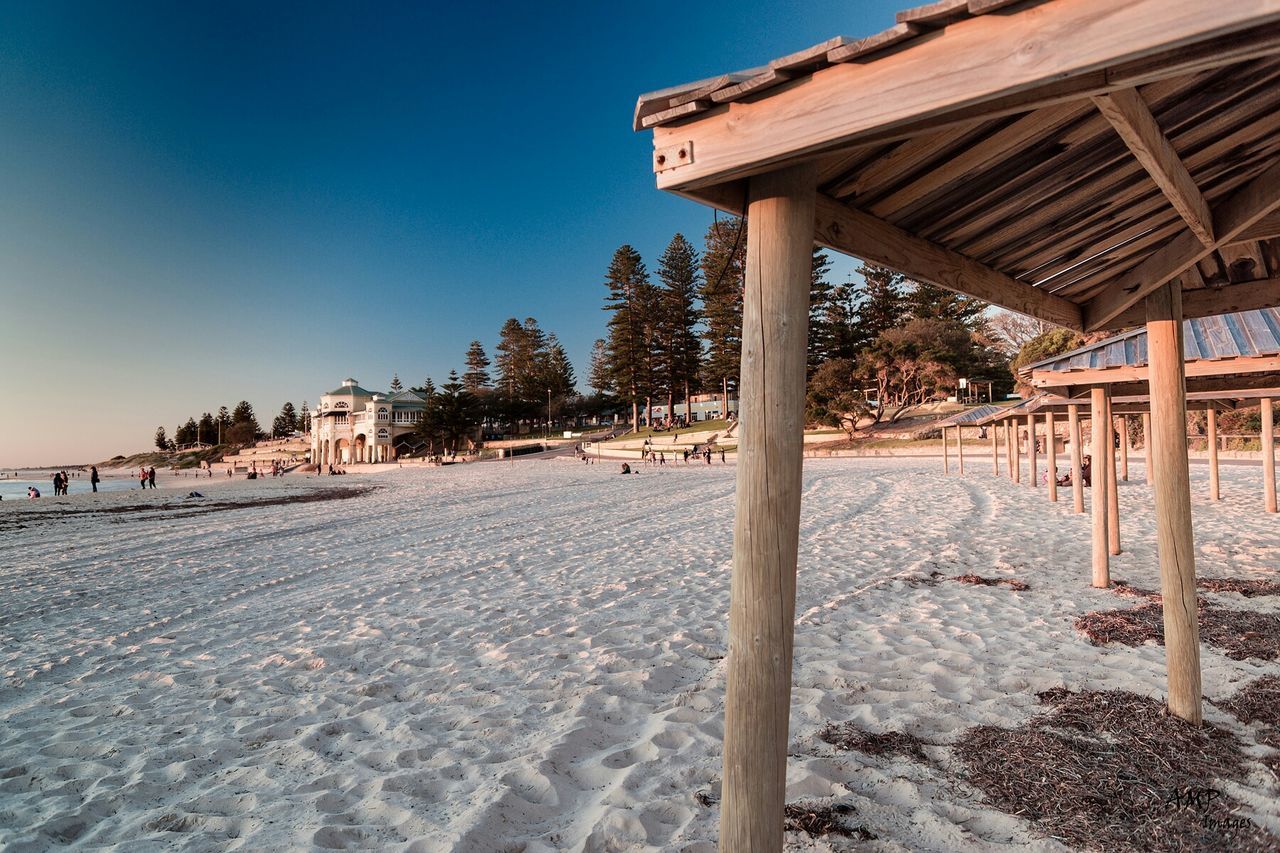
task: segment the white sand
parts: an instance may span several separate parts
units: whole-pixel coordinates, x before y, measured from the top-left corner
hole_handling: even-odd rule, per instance
[[[45,849],[57,842],[145,849],[385,848],[421,851],[714,850],[718,809],[697,804],[694,792],[718,790],[734,466],[669,466],[622,478],[615,463],[528,461],[385,472],[379,475],[235,482],[208,500],[376,483],[381,490],[357,499],[169,517],[195,503],[175,492],[98,495],[99,505],[152,502],[157,512],[46,517],[41,501],[0,506],[0,849]],[[1034,693],[1053,687],[1163,691],[1163,648],[1091,647],[1071,626],[1077,613],[1135,603],[1089,587],[1088,516],[992,475],[976,458],[967,477],[943,477],[936,461],[832,459],[806,462],[788,798],[833,798],[853,804],[881,850],[1058,849],[935,768],[835,749],[815,738],[823,723],[849,720],[870,731],[900,729],[919,735],[941,767],[953,765],[947,745],[975,724],[1018,725],[1040,709]],[[1203,501],[1204,469],[1193,469],[1201,574],[1275,578],[1280,522],[1261,513],[1257,468],[1224,468],[1224,503]],[[1135,481],[1121,486],[1126,553],[1113,562],[1113,576],[1150,588],[1158,585],[1148,492],[1135,465]],[[1280,663],[1235,662],[1205,647],[1205,692],[1221,699],[1258,674],[1280,674]],[[1231,793],[1251,806],[1256,821],[1280,832],[1277,780],[1261,767]],[[935,572],[1016,577],[1032,585],[1028,593],[958,584],[912,585],[902,578]],[[846,839],[814,840],[792,832],[790,850],[850,849]],[[1221,595],[1222,605],[1280,612],[1274,599]],[[1209,720],[1245,731],[1207,704]]]

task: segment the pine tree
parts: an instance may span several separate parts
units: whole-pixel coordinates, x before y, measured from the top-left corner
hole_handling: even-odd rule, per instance
[[[523,323],[521,343],[516,360],[515,367],[517,374],[516,389],[518,399],[527,403],[537,403],[545,399],[548,350],[548,339],[535,318],[527,317]]]
[[[232,424],[232,420],[230,415],[226,406],[220,406],[216,419],[216,424],[224,435]]]
[[[487,370],[491,363],[480,341],[474,339],[467,350],[465,362],[468,370],[462,376],[463,385],[466,390],[473,393],[492,387],[490,376]]]
[[[702,297],[705,325],[703,335],[707,345],[707,354],[703,371],[703,386],[719,389],[725,381],[733,388],[737,386],[741,357],[743,296],[746,247],[746,220],[737,218],[715,221],[707,232],[702,263],[703,278]]]
[[[154,441],[157,448],[162,451],[166,451],[169,447],[165,429],[163,426],[159,426],[156,431]]]
[[[613,387],[609,371],[608,357],[606,341],[598,338],[593,344],[588,384],[598,394],[602,395],[610,393]]]
[[[393,373],[393,378],[390,384],[390,393],[394,395],[399,393],[403,390],[403,386],[398,377],[398,373]]]
[[[301,407],[301,414],[299,419],[298,430],[307,435],[311,432],[311,412],[308,407],[308,402],[304,400]]]
[[[986,301],[966,296],[928,283],[915,282],[906,296],[907,310],[910,316],[922,319],[956,320],[971,331],[981,331],[986,325],[985,313],[990,306]]]
[[[297,429],[297,414],[291,402],[285,402],[279,415],[274,419],[272,433],[274,437],[280,437],[292,434]]]
[[[639,401],[650,393],[649,383],[652,351],[649,346],[646,328],[650,319],[647,315],[652,303],[649,293],[651,289],[644,264],[638,252],[628,244],[616,249],[606,273],[605,285],[609,291],[604,309],[612,314],[607,324],[609,335],[606,347],[608,370],[615,393],[632,404],[632,425],[638,425]]]
[[[884,332],[900,326],[907,318],[907,309],[904,292],[905,277],[886,268],[865,264],[858,270],[864,279],[864,284],[858,290],[858,302],[855,312],[855,344],[858,348],[875,339]]]
[[[203,413],[198,423],[198,440],[201,442],[211,444],[215,443],[217,439],[217,427],[212,414],[208,412]]]
[[[668,414],[674,411],[674,398],[677,393],[684,395],[698,387],[698,374],[701,366],[702,348],[696,329],[700,315],[696,304],[699,282],[698,258],[695,249],[682,234],[677,233],[671,240],[659,261],[658,277],[663,284],[657,295],[657,358],[658,382],[667,392]]]
[[[838,307],[835,303],[836,290],[826,279],[826,274],[832,263],[826,253],[815,247],[812,256],[808,337],[807,374],[810,378],[820,365],[830,359],[838,356],[841,331]]]
[[[498,371],[499,384],[504,393],[510,397],[515,397],[519,378],[517,364],[524,345],[524,329],[516,318],[512,317],[505,322],[499,333],[499,342],[497,346],[496,366]]]
[[[252,407],[247,401],[240,401],[233,410],[231,416],[231,426],[224,434],[224,439],[231,443],[238,444],[249,444],[256,440],[261,432]]]

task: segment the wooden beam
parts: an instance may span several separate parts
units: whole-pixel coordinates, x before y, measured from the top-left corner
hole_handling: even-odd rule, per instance
[[[1048,476],[1047,481],[1049,498],[1051,502],[1058,502],[1057,485],[1057,476],[1056,433],[1054,420],[1054,413],[1051,409],[1045,415],[1047,450],[1047,468]]]
[[[1211,407],[1207,413],[1208,462],[1209,466],[1209,499],[1216,502],[1220,500],[1220,488],[1218,454],[1217,419],[1217,411]],[[1148,472],[1148,482],[1150,482],[1150,476]]]
[[[1154,491],[1168,681],[1168,704],[1172,713],[1198,726],[1203,719],[1194,542],[1190,498],[1188,454],[1185,427],[1186,413],[1183,375],[1183,320],[1180,303],[1181,291],[1168,283],[1146,297],[1148,350],[1152,372],[1151,389],[1153,440],[1150,458],[1157,476]]]
[[[992,457],[993,471],[995,476],[1000,476],[1000,468],[998,454],[998,427],[993,423],[989,430]]]
[[[909,276],[1065,327],[1078,330],[1082,328],[1080,308],[1076,304],[994,270],[972,259],[905,231],[891,224],[824,195],[818,195],[814,240],[821,245],[903,273]]]
[[[1218,288],[1208,287],[1184,292],[1184,317],[1206,317],[1276,306],[1280,301],[1280,278],[1270,278],[1255,281],[1230,285]],[[1111,324],[1118,329],[1143,324],[1145,315],[1143,307],[1140,303],[1132,306],[1114,319]],[[1198,268],[1194,265],[1188,268],[1188,272]]]
[[[1146,382],[1149,378],[1149,365],[1095,368],[1066,371],[1036,370],[1031,373],[1030,384],[1040,389],[1049,388],[1057,389],[1105,384],[1115,385]],[[1280,373],[1280,355],[1261,355],[1222,359],[1199,359],[1186,362],[1183,375],[1189,380],[1211,379],[1237,375],[1241,376],[1273,373]],[[1143,395],[1144,391],[1130,391],[1126,388],[1124,392],[1117,391],[1116,396]],[[1251,386],[1241,385],[1242,390]],[[1213,390],[1206,388],[1198,390]]]
[[[958,471],[960,475],[964,475],[964,465],[963,440],[962,427],[957,424],[956,428]]]
[[[1213,220],[1217,243],[1206,247],[1191,230],[1185,230],[1128,272],[1109,283],[1103,291],[1086,304],[1084,312],[1085,327],[1088,331],[1115,328],[1115,319],[1131,306],[1214,251],[1217,245],[1230,243],[1254,223],[1280,207],[1280,159],[1270,167],[1213,208]]]
[[[810,163],[751,180],[744,296],[744,330],[741,361],[742,434],[739,452],[731,592],[720,845],[726,852],[782,849],[801,489],[808,302],[816,173]]]
[[[942,448],[943,452],[942,456],[943,462],[943,472],[945,476],[950,473],[949,466],[949,447],[947,435],[947,427],[941,427],[942,441]]]
[[[1069,424],[1071,475],[1074,513],[1083,514],[1084,510],[1084,498],[1082,476],[1082,453],[1079,408],[1078,404],[1069,404],[1068,409]]]
[[[1106,452],[1109,441],[1106,426],[1106,386],[1099,385],[1092,388],[1090,405],[1091,451],[1090,467],[1091,476],[1092,558],[1092,586],[1099,588],[1109,588],[1108,496]]]
[[[1028,434],[1027,453],[1029,473],[1029,483],[1033,488],[1038,486],[1036,443],[1035,416],[1029,413],[1026,417],[1027,430]]]
[[[1107,79],[1107,68],[1161,56],[1160,64],[1144,73],[1155,80],[1176,63],[1178,51],[1194,53],[1194,46],[1280,20],[1280,4],[1273,0],[1237,0],[1231,3],[1207,4],[1200,0],[1058,0],[1014,15],[988,15],[959,21],[937,36],[915,39],[905,50],[879,55],[873,62],[836,64],[800,81],[780,86],[763,99],[711,108],[692,121],[655,128],[655,147],[693,141],[696,154],[692,163],[657,174],[659,188],[691,188],[764,171],[785,162],[850,144],[896,127],[914,125],[923,132],[923,123],[981,117],[998,104],[1010,111],[1022,111],[1065,99],[1064,91],[1074,90],[1083,96],[1117,87]]]
[[[1261,417],[1261,443],[1264,489],[1264,508],[1267,513],[1277,513],[1277,502],[1273,400],[1264,398],[1259,400]]]
[[[1214,245],[1213,224],[1209,206],[1176,150],[1165,135],[1146,103],[1136,89],[1129,88],[1093,96],[1093,101],[1101,113],[1112,125],[1133,154],[1201,242],[1208,247]]]
[[[1126,414],[1120,414],[1118,419],[1119,423],[1120,445],[1120,479],[1126,482],[1129,480],[1128,459],[1129,453],[1129,439],[1128,418]]]
[[[1119,525],[1118,496],[1118,484],[1115,440],[1115,423],[1110,390],[1108,389],[1106,400],[1106,411],[1107,417],[1105,422],[1107,455],[1107,486],[1108,536],[1109,554],[1114,555],[1122,554]]]
[[[1251,240],[1268,239],[1280,237],[1280,212],[1276,212],[1262,219],[1255,223],[1239,235],[1237,239],[1242,241]]]

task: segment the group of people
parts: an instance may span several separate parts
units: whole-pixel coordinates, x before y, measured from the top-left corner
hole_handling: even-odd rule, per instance
[[[151,468],[144,467],[140,468],[139,475],[139,480],[141,488],[145,489],[149,487],[155,490],[156,486],[156,471],[153,465]]]
[[[69,482],[72,476],[78,477],[79,473],[69,474],[65,469],[54,473],[52,477],[53,494],[56,496],[69,495]],[[90,473],[90,481],[93,491],[97,492],[100,479],[96,466],[91,466]],[[29,485],[27,499],[36,499],[41,497],[41,493],[37,487]]]
[[[1087,455],[1083,457],[1081,468],[1081,482],[1083,486],[1091,488],[1091,457]],[[1072,485],[1072,477],[1069,470],[1068,473],[1057,479],[1058,486],[1067,486]]]

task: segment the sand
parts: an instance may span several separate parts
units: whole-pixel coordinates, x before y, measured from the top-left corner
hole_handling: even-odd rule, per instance
[[[622,478],[616,464],[545,460],[230,483],[205,502],[311,495],[318,489],[377,486],[356,498],[206,511],[179,491],[118,493],[65,502],[64,508],[127,506],[128,511],[60,515],[40,501],[0,507],[0,848],[25,851],[63,844],[196,849],[372,848],[422,851],[715,850],[734,466],[665,466]],[[936,462],[903,459],[807,460],[801,542],[788,799],[849,804],[875,841],[787,833],[789,850],[1063,849],[1019,818],[991,809],[954,775],[949,745],[972,725],[1018,726],[1040,710],[1035,692],[1056,688],[1163,692],[1163,648],[1092,645],[1072,627],[1076,615],[1132,601],[1089,586],[1088,517],[981,470],[943,478]],[[1192,469],[1201,575],[1276,579],[1280,526],[1261,512],[1256,469],[1223,469],[1224,502],[1204,502],[1203,471]],[[1135,481],[1120,486],[1126,553],[1114,560],[1113,574],[1141,587],[1158,587],[1149,493],[1135,465]],[[916,735],[931,763],[841,750],[817,737],[829,722]],[[1205,693],[1224,699],[1254,677],[1280,674],[1278,662],[1236,661],[1204,649]],[[1231,786],[1256,823],[1280,833],[1280,788],[1260,763],[1246,785]],[[934,573],[1024,580],[1030,590],[920,579]],[[1211,593],[1220,606],[1280,613],[1280,601]],[[1205,716],[1254,742],[1246,727],[1209,704]]]

